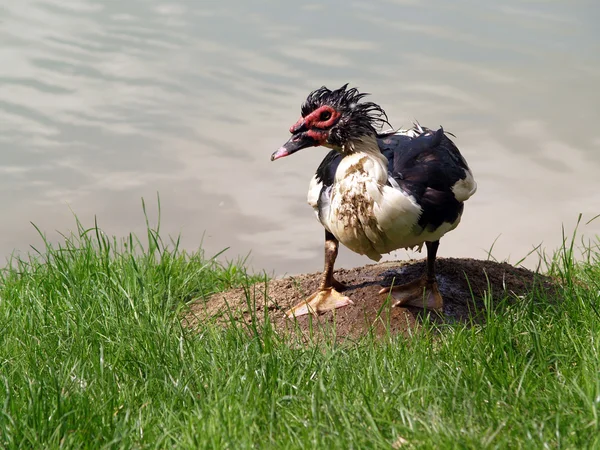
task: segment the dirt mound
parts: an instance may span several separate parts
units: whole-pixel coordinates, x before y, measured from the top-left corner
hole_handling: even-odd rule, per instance
[[[311,333],[321,333],[335,329],[336,338],[357,338],[371,331],[379,334],[388,329],[393,333],[408,334],[418,323],[424,312],[419,308],[390,307],[391,302],[377,292],[384,286],[403,284],[419,277],[425,270],[425,261],[407,261],[403,262],[388,262],[351,269],[341,269],[335,272],[335,278],[349,286],[343,293],[352,299],[354,304],[316,317],[306,316],[288,320],[284,312],[317,290],[321,273],[305,274],[261,283],[216,294],[207,299],[199,299],[192,303],[184,321],[190,326],[206,320],[215,319],[223,323],[229,323],[233,320],[250,324],[253,318],[263,321],[266,311],[277,332],[298,332],[306,337]],[[450,322],[454,321],[481,320],[481,312],[484,306],[483,297],[489,292],[495,300],[507,297],[517,300],[534,289],[554,291],[556,286],[548,277],[504,263],[469,259],[439,258],[436,267],[439,288],[445,302],[443,315],[434,315],[434,320]]]

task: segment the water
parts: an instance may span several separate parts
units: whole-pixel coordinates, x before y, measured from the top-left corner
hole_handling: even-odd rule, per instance
[[[571,230],[580,212],[587,221],[600,212],[600,110],[600,30],[600,8],[595,1],[353,1],[296,2],[232,0],[224,2],[48,0],[21,0],[0,5],[0,198],[3,211],[0,227],[0,257],[26,252],[41,242],[30,222],[47,231],[52,240],[74,226],[73,211],[89,226],[97,215],[100,226],[117,236],[145,229],[140,198],[146,198],[152,218],[156,218],[156,194],[161,194],[163,233],[183,236],[183,245],[190,250],[202,245],[210,255],[228,246],[224,259],[249,253],[251,267],[279,274],[321,270],[323,232],[305,201],[308,181],[326,150],[314,148],[272,163],[269,155],[287,139],[289,126],[298,119],[300,104],[311,90],[324,84],[333,89],[348,82],[374,94],[371,98],[385,108],[394,126],[407,126],[413,118],[430,127],[441,125],[458,136],[456,141],[475,173],[480,189],[468,203],[461,226],[442,240],[440,255],[484,258],[495,240],[494,257],[515,262],[540,243],[550,250],[560,245],[562,224]],[[341,251],[338,266],[364,265],[369,259]],[[600,232],[600,219],[582,228],[588,237]],[[414,254],[399,250],[392,258],[405,258]]]

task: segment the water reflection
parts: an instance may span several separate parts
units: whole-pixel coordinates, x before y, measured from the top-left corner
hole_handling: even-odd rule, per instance
[[[476,173],[480,190],[468,204],[462,225],[444,240],[440,254],[481,257],[499,235],[494,251],[496,257],[518,259],[542,241],[549,249],[560,244],[560,224],[573,225],[579,212],[589,218],[598,213],[599,136],[596,132],[600,43],[593,2],[423,2],[401,1],[371,2],[334,0],[299,4],[260,0],[194,4],[178,1],[93,2],[89,0],[13,2],[2,10],[0,67],[0,199],[5,210],[0,225],[0,256],[38,241],[29,220],[48,231],[73,227],[70,208],[90,224],[95,214],[110,233],[142,232],[141,196],[151,202],[161,192],[164,232],[183,234],[185,247],[194,249],[202,240],[209,253],[230,246],[229,258],[252,251],[253,267],[281,273],[320,269],[322,231],[304,200],[309,178],[325,152],[321,149],[308,150],[292,158],[271,163],[268,155],[286,139],[287,129],[298,117],[300,103],[310,90],[323,84],[334,88],[348,81],[374,93],[373,100],[383,105],[395,126],[407,125],[413,117],[430,126],[441,124],[458,136],[457,142]],[[367,259],[342,251],[340,266],[367,263]],[[593,223],[586,230],[590,235],[600,232],[600,225]],[[406,257],[407,252],[398,252],[391,257]]]

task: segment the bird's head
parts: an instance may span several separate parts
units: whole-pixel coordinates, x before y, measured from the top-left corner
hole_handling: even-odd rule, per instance
[[[347,89],[347,83],[340,88],[333,91],[323,87],[310,93],[301,108],[301,117],[295,124],[290,127],[291,138],[278,150],[272,154],[271,160],[275,160],[292,154],[302,149],[317,146],[325,146],[343,152],[349,148],[348,144],[365,136],[375,136],[378,128],[385,123],[388,123],[386,114],[380,106],[372,102],[360,102],[368,93],[361,93],[355,88]]]

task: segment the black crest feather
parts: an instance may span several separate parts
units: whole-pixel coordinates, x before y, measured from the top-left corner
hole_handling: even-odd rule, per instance
[[[361,100],[370,94],[359,92],[357,88],[349,88],[347,83],[338,89],[331,90],[324,86],[310,93],[301,108],[301,115],[305,117],[321,106],[328,105],[337,110],[341,115],[340,123],[332,131],[333,142],[341,145],[348,140],[358,138],[365,135],[373,135],[385,124],[391,127],[385,112],[380,106],[372,102],[361,102]]]

